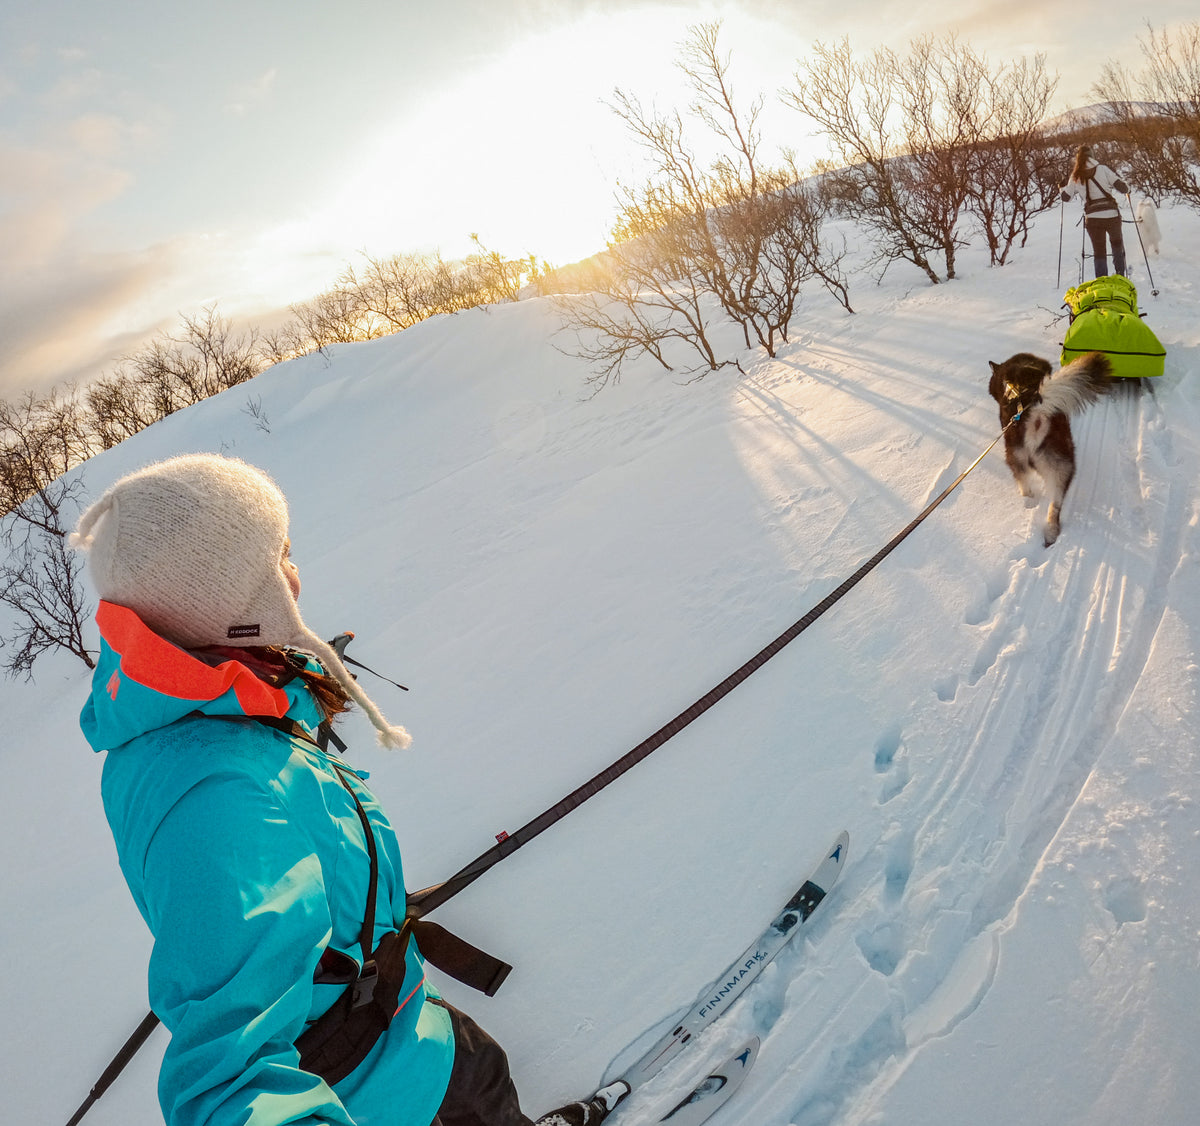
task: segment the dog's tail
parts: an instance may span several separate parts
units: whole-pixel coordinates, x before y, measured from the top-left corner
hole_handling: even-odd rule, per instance
[[[1111,389],[1114,383],[1109,359],[1101,352],[1091,352],[1080,357],[1052,374],[1042,385],[1040,392],[1042,402],[1040,406],[1048,412],[1059,412],[1069,416],[1080,411]]]

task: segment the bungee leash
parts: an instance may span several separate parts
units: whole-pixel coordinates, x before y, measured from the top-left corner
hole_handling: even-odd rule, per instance
[[[443,882],[409,894],[409,913],[419,916],[431,911],[468,886],[491,868],[554,824],[614,781],[706,712],[778,653],[843,597],[906,539],[973,471],[1021,416],[1020,409],[985,450],[935,499],[915,518],[848,578],[783,633],[700,699],[618,760],[551,807],[514,832],[498,836],[497,843]]]
[[[1021,405],[1014,416],[973,462],[908,524],[851,575],[784,632],[696,702],[604,770],[513,833],[499,834],[496,844],[441,883],[408,894],[407,917],[415,922],[453,897],[501,861],[566,816],[639,763],[715,705],[781,651],[856,586],[928,518],[985,458],[1024,413]],[[86,1099],[66,1125],[77,1126],[87,1111],[103,1095],[143,1045],[159,1022],[153,1011],[145,1017],[102,1074]],[[494,988],[498,988],[509,967],[450,935],[449,940],[472,955],[477,955],[502,968]],[[359,665],[345,657],[344,649],[354,635],[348,631],[330,642],[342,660]],[[343,751],[345,746],[329,728],[333,742]],[[440,931],[435,924],[424,924],[433,930]]]

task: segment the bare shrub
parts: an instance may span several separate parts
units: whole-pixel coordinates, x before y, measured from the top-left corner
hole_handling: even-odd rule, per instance
[[[795,72],[793,88],[782,92],[784,101],[818,124],[830,140],[836,169],[829,171],[827,189],[842,211],[874,234],[877,260],[885,269],[893,261],[907,261],[918,267],[934,285],[941,281],[930,256],[940,249],[940,241],[926,216],[924,203],[912,193],[915,176],[905,162],[904,136],[900,123],[901,106],[895,85],[896,55],[880,49],[863,59],[855,59],[847,39],[836,45],[814,44],[812,57]]]
[[[892,262],[905,261],[917,266],[933,284],[941,281],[936,263],[940,258],[947,280],[956,276],[958,250],[968,244],[963,219],[968,213],[978,220],[988,244],[992,265],[1004,264],[1015,242],[1024,242],[1032,216],[1047,206],[1050,198],[1042,189],[1048,165],[1038,128],[1058,79],[1046,74],[1043,55],[993,67],[971,47],[950,35],[916,39],[905,56],[883,48],[857,59],[846,40],[832,47],[818,42],[795,76],[795,87],[783,93],[783,100],[817,123],[826,134],[831,147],[827,189],[841,211],[861,223],[873,235],[877,260],[885,271]]]
[[[217,315],[215,306],[210,306],[197,315],[184,318],[182,335],[178,336],[162,335],[124,361],[123,368],[138,384],[154,419],[161,418],[253,378],[262,369],[263,361],[258,349],[256,331],[234,334],[231,322]]]
[[[714,306],[741,329],[746,347],[760,346],[772,357],[786,337],[805,283],[817,277],[850,310],[837,256],[820,242],[823,209],[820,196],[798,184],[794,165],[771,169],[759,158],[761,96],[742,108],[729,79],[729,58],[718,51],[719,23],[692,27],[678,62],[694,95],[687,114],[716,141],[721,155],[704,165],[689,140],[683,113],[648,112],[634,95],[617,89],[612,107],[650,158],[651,171],[646,183],[621,190],[619,215],[606,250],[585,276],[594,292],[562,301],[565,326],[581,336],[579,355],[594,365],[593,387],[618,379],[623,363],[645,353],[667,367],[666,346],[676,342],[691,350],[699,360],[689,370],[690,375],[713,371],[738,361],[723,357],[714,345],[710,323]]]
[[[0,605],[8,610],[11,626],[0,644],[0,666],[7,675],[30,677],[37,657],[50,650],[62,647],[93,669],[96,663],[84,643],[83,630],[90,613],[80,580],[81,558],[67,545],[67,527],[77,508],[76,501],[82,486],[79,477],[69,483],[59,480],[39,488],[0,520],[0,540],[7,554],[0,566]]]
[[[1037,54],[1032,60],[1023,58],[981,75],[985,129],[971,164],[967,208],[979,222],[989,250],[991,266],[1005,265],[1014,245],[1025,246],[1033,217],[1055,204],[1062,158],[1053,145],[1047,145],[1040,129],[1059,79],[1045,70],[1045,55]]]
[[[1175,198],[1193,208],[1200,210],[1200,22],[1194,21],[1169,30],[1157,31],[1148,24],[1146,37],[1139,40],[1144,66],[1136,75],[1114,62],[1107,62],[1093,91],[1105,104],[1109,127],[1115,131],[1129,170],[1129,178],[1151,196]]]

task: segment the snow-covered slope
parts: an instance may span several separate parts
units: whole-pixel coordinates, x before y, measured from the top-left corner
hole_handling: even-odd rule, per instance
[[[1075,422],[1080,467],[1055,548],[1041,547],[1042,511],[1021,501],[998,449],[876,571],[732,695],[626,776],[441,909],[439,919],[517,966],[495,1000],[444,988],[506,1044],[530,1113],[590,1091],[634,1042],[659,1029],[741,951],[843,826],[851,831],[850,862],[832,898],[727,1019],[620,1113],[619,1126],[650,1123],[685,1077],[754,1030],[764,1039],[757,1067],[714,1126],[1190,1124],[1200,1103],[1200,1072],[1191,1061],[1200,1026],[1196,655],[1200,637],[1200,327],[1200,216],[1167,210],[1154,299],[1134,250],[1144,312],[1170,353],[1153,395],[1114,394]],[[999,430],[985,363],[1021,351],[1058,355],[1057,216],[1046,216],[1011,266],[991,271],[969,250],[960,281],[930,288],[915,271],[852,277],[855,317],[814,292],[777,360],[745,353],[742,366],[688,384],[647,364],[589,400],[580,363],[554,348],[554,308],[538,299],[424,323],[398,336],[296,361],[161,423],[82,468],[91,494],[145,461],[187,450],[224,450],[266,467],[289,493],[306,620],[320,632],[356,631],[352,655],[412,687],[407,695],[374,681],[373,696],[416,736],[411,752],[381,753],[358,716],[343,730],[399,828],[412,888],[441,879],[618,757],[712,687],[848,577],[975,458]],[[100,765],[74,726],[88,683],[78,661],[49,657],[32,684],[0,684],[5,724],[4,915],[5,1121],[36,1126],[64,1122],[143,1014],[148,937],[124,888],[97,798]],[[160,1120],[153,1088],[162,1030],[87,1118],[91,1126],[147,1126]],[[246,409],[260,397],[265,429]]]

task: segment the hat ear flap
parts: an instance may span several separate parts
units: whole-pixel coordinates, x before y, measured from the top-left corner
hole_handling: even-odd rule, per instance
[[[68,537],[68,544],[73,550],[87,551],[93,546],[94,540],[93,530],[101,518],[107,515],[116,502],[115,496],[110,493],[91,506],[81,515],[76,528]]]

